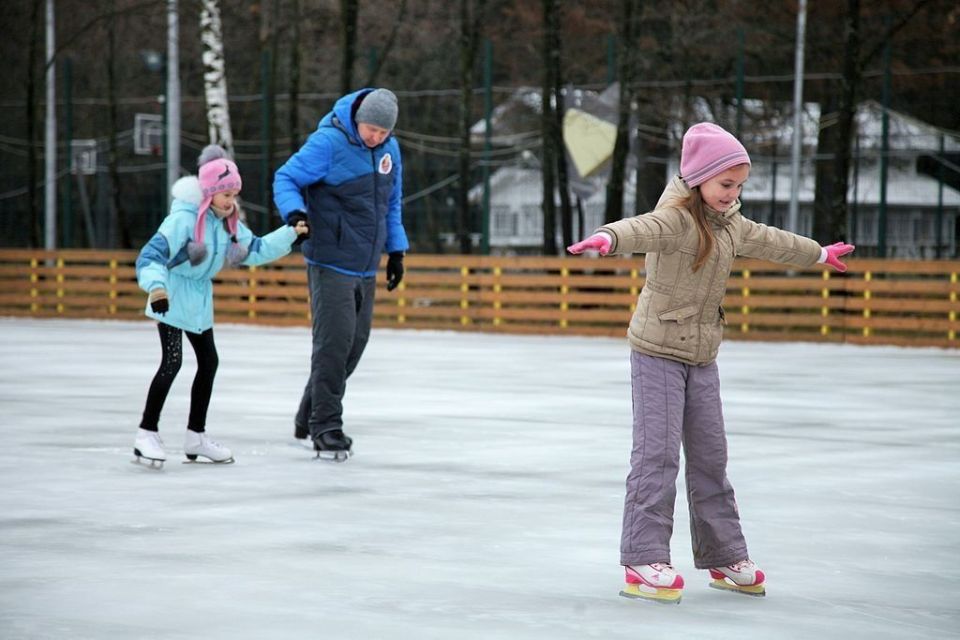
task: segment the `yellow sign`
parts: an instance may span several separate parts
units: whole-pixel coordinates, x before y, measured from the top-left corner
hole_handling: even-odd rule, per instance
[[[587,177],[601,166],[613,153],[616,137],[617,129],[616,125],[585,112],[577,109],[570,108],[566,110],[563,122],[563,135],[566,147],[573,162],[580,176]]]

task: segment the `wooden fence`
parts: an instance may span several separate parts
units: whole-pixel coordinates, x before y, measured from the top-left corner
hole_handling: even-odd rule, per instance
[[[407,272],[402,286],[386,293],[381,273],[375,309],[375,326],[382,327],[546,334],[623,336],[644,279],[643,259],[570,257],[560,258],[409,255],[405,261]],[[850,260],[846,275],[826,269],[793,270],[761,261],[738,260],[730,277],[724,305],[727,323],[725,338],[909,345],[957,348],[960,261]],[[46,251],[0,249],[0,316],[120,319],[144,319],[145,294],[137,286],[134,270],[136,252],[82,250]],[[223,271],[216,280],[215,306],[217,322],[310,326],[306,275],[300,255],[294,255],[264,267]]]

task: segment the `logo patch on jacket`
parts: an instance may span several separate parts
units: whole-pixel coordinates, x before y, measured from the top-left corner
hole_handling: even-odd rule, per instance
[[[392,158],[389,153],[385,153],[382,157],[379,163],[378,170],[379,173],[385,175],[390,173],[392,169]]]

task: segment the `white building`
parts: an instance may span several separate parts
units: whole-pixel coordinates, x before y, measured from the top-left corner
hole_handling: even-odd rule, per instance
[[[960,191],[917,169],[921,158],[939,155],[941,139],[945,153],[960,152],[960,140],[910,116],[890,110],[887,185],[887,256],[898,258],[931,258],[936,256],[936,222],[941,220],[941,257],[957,256]],[[505,133],[493,141],[514,144],[521,139],[528,144],[515,162],[501,166],[491,174],[490,247],[496,253],[537,253],[542,245],[542,186],[538,162],[528,148],[532,132],[519,129],[536,125],[540,103],[536,88],[523,90],[495,111],[491,129]],[[754,161],[751,176],[742,195],[744,215],[763,223],[786,227],[790,198],[790,148],[792,137],[792,119],[768,111],[769,106],[753,100],[744,104],[750,135],[744,141]],[[856,244],[861,255],[875,255],[878,239],[881,180],[880,161],[882,107],[874,101],[862,102],[856,113],[857,142],[852,159],[848,196],[848,240]],[[798,204],[798,233],[812,234],[816,146],[820,116],[818,103],[805,104],[803,154]],[[607,167],[584,179],[579,176],[570,162],[571,188],[582,200],[583,228],[575,211],[574,232],[579,238],[603,223]],[[579,91],[571,95],[568,105],[608,119],[615,117],[616,91],[601,94]],[[665,160],[664,182],[678,172],[679,142],[685,127],[678,122],[667,134],[675,151]],[[692,118],[714,121],[718,109],[702,100],[694,104]],[[634,169],[628,169],[624,211],[634,210]],[[471,193],[472,201],[479,203],[483,185],[477,185]],[[484,133],[482,120],[473,130],[478,139]],[[720,114],[732,121],[729,112]]]

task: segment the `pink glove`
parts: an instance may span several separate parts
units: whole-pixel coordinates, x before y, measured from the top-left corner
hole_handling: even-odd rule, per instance
[[[854,251],[855,246],[841,242],[836,243],[822,247],[826,253],[824,263],[828,264],[838,271],[843,272],[847,271],[847,266],[838,259]]]
[[[610,236],[605,233],[597,233],[590,236],[584,240],[567,247],[567,251],[572,254],[580,254],[587,250],[594,250],[598,251],[600,255],[607,255],[610,250],[612,242]]]

